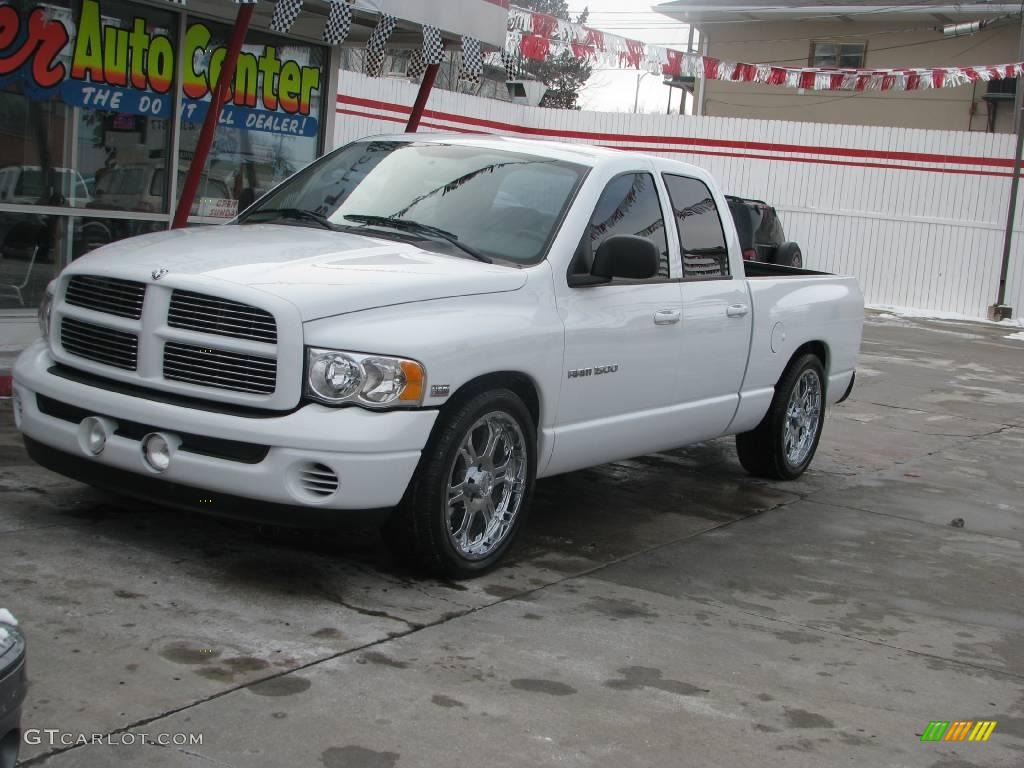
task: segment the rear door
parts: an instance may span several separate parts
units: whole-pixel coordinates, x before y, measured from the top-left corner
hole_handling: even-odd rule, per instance
[[[744,275],[732,275],[727,234],[730,230],[723,226],[722,215],[729,216],[729,210],[720,210],[713,194],[704,180],[666,172],[663,177],[671,203],[682,263],[682,320],[680,378],[680,396],[687,405],[683,414],[686,437],[693,441],[715,437],[725,432],[737,408],[751,342],[752,308]]]

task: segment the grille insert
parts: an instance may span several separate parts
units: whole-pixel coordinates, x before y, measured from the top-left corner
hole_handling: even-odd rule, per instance
[[[168,317],[168,326],[205,333],[253,340],[274,344],[277,340],[276,323],[272,314],[261,309],[238,302],[182,290],[173,290]]]
[[[334,471],[325,465],[317,463],[303,465],[298,472],[299,483],[303,490],[316,497],[325,498],[335,493],[340,485],[339,479]]]
[[[164,348],[163,368],[164,378],[209,387],[256,394],[272,394],[276,388],[276,359],[261,357],[168,341]]]
[[[134,334],[100,326],[65,316],[61,321],[60,337],[62,347],[69,354],[110,366],[127,370],[137,370],[138,340]]]
[[[140,319],[146,290],[145,284],[114,278],[78,275],[71,278],[65,292],[65,301],[69,304],[104,313],[132,319]]]

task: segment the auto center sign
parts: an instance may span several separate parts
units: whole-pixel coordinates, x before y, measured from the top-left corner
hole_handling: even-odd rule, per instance
[[[19,80],[28,98],[47,99],[57,95],[68,105],[155,117],[172,117],[176,56],[170,36],[137,17],[124,26],[115,26],[105,21],[99,0],[84,0],[77,30],[66,10],[40,5],[23,17],[12,5],[0,5],[0,87]],[[314,97],[321,91],[321,68],[283,57],[277,47],[246,45],[239,57],[229,98],[220,117],[220,123],[242,129],[300,136],[317,136],[318,120],[311,114]],[[184,58],[182,119],[187,123],[202,123],[226,53],[226,47],[213,45],[213,34],[207,25],[197,20],[187,27],[183,42]]]

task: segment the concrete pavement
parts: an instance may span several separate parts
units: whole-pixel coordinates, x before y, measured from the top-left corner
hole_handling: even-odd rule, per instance
[[[5,414],[0,437],[0,602],[18,614],[28,635],[32,681],[24,727],[103,735],[102,743],[77,746],[43,743],[24,746],[25,764],[52,766],[325,766],[331,768],[434,766],[920,766],[930,768],[994,768],[1024,765],[1024,472],[1024,345],[994,326],[915,322],[882,316],[867,325],[858,385],[850,402],[833,409],[811,472],[795,483],[768,483],[745,476],[727,439],[541,481],[533,516],[507,567],[477,581],[457,583],[418,579],[387,557],[372,530],[316,535],[258,528],[113,500],[30,465]],[[920,743],[920,735],[930,720],[997,720],[987,743]],[[201,745],[141,745],[142,734],[202,734]]]

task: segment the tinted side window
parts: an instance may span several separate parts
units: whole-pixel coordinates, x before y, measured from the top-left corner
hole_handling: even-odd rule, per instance
[[[712,195],[707,186],[699,180],[681,176],[665,175],[664,179],[668,190],[679,234],[684,274],[684,278],[728,277],[730,273],[726,241],[718,210]]]
[[[657,278],[669,278],[669,258],[664,219],[653,175],[646,173],[628,173],[613,179],[606,187],[599,200],[592,216],[589,231],[584,236],[574,260],[572,272],[578,275],[589,274],[594,255],[602,243],[610,237],[620,235],[634,235],[646,238],[654,243],[660,255],[660,263]]]

